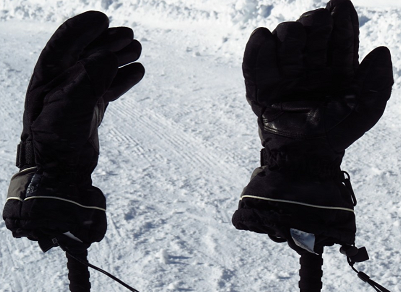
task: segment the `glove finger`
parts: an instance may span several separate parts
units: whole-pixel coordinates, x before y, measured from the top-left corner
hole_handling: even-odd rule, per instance
[[[267,28],[257,28],[252,34],[247,44],[245,49],[242,67],[245,80],[247,99],[262,104],[274,103],[274,96],[273,89],[279,82],[281,77],[279,72],[278,63],[276,52],[277,47],[275,38]]]
[[[143,77],[145,73],[145,70],[141,63],[134,63],[123,67],[118,70],[118,72],[111,85],[103,96],[105,103],[113,101],[117,99],[140,81]]]
[[[79,56],[87,45],[99,36],[107,29],[109,22],[108,17],[103,13],[95,11],[87,11],[68,20],[57,29],[46,45],[41,54],[35,67],[34,72],[28,90],[29,91],[53,80],[55,76],[60,74],[77,62]]]
[[[85,59],[80,61],[80,62],[85,68],[86,73],[91,81],[91,86],[94,91],[96,100],[103,95],[112,83],[118,71],[118,60],[116,55],[108,51],[102,51],[97,53],[96,53]]]
[[[114,52],[116,52],[122,49],[132,42],[134,34],[131,28],[125,27],[116,27],[108,29],[101,35],[92,42],[87,46],[82,54],[82,58],[85,58],[90,55],[98,51],[104,50],[108,50]]]
[[[139,41],[135,40],[132,40],[131,43],[119,51],[115,53],[118,59],[118,64],[119,66],[123,66],[127,64],[132,63],[139,59],[140,55],[141,55],[142,47]]]
[[[302,24],[297,22],[285,22],[278,25],[276,29],[272,32],[277,38],[277,52],[279,61],[279,65],[281,72],[285,77],[289,81],[295,78],[299,78],[304,72],[303,52],[306,42],[306,33],[304,28]]]
[[[338,85],[349,85],[359,65],[358,59],[359,41],[359,22],[357,13],[351,1],[347,0],[333,0],[328,3],[326,9],[330,10],[333,20],[333,30],[331,36],[329,47],[329,64],[332,68]]]
[[[307,12],[302,15],[298,21],[304,26],[307,35],[307,39],[304,52],[305,52],[305,65],[309,70],[318,71],[325,69],[327,66],[327,58],[328,44],[333,26],[333,21],[331,16],[328,10],[324,9],[318,9],[316,10]]]

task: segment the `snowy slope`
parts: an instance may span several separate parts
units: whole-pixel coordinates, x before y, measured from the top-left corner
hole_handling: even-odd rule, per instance
[[[315,0],[220,0],[135,0],[89,0],[49,1],[44,6],[40,0],[2,0],[0,4],[0,158],[2,162],[0,184],[3,194],[0,198],[0,206],[3,206],[9,179],[16,170],[14,165],[15,149],[19,139],[25,89],[36,60],[44,44],[60,23],[74,14],[93,9],[103,11],[112,17],[111,26],[126,25],[132,27],[143,46],[141,61],[146,68],[146,75],[141,83],[109,107],[100,131],[102,149],[99,164],[94,174],[94,183],[106,193],[108,204],[108,231],[104,240],[90,248],[90,261],[117,275],[140,291],[254,292],[269,291],[297,291],[298,273],[298,256],[285,245],[276,244],[265,236],[236,230],[230,222],[242,189],[246,184],[251,172],[258,164],[260,145],[257,134],[256,120],[245,101],[241,64],[243,50],[250,33],[256,26],[267,26],[272,29],[280,22],[295,19],[305,11],[324,6],[326,2]],[[342,167],[350,173],[359,204],[357,208],[357,245],[367,247],[372,260],[357,266],[393,292],[401,291],[401,225],[400,172],[401,126],[398,118],[401,113],[400,89],[401,81],[400,39],[401,9],[384,6],[377,8],[357,6],[361,23],[361,58],[378,45],[387,45],[392,51],[396,84],[388,107],[381,121],[368,133],[348,150]],[[0,220],[0,292],[68,291],[64,254],[56,248],[45,255],[35,244],[25,239],[14,239]],[[324,254],[324,291],[371,291],[370,287],[358,280],[336,247],[329,247]],[[93,291],[127,291],[97,272],[91,272]]]

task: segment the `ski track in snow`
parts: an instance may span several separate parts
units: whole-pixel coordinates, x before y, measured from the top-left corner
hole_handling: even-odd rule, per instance
[[[272,28],[281,21],[294,19],[302,12],[320,7],[324,2],[316,0],[278,1],[224,0],[217,4],[209,0],[167,1],[80,1],[62,2],[44,7],[37,1],[5,1],[0,9],[0,93],[0,157],[2,161],[0,185],[4,195],[0,199],[3,206],[9,180],[15,171],[15,150],[20,135],[25,90],[38,55],[54,29],[66,18],[84,10],[99,9],[112,16],[112,25],[129,25],[143,45],[143,54],[140,60],[146,68],[145,78],[133,89],[110,105],[100,128],[101,156],[93,176],[94,184],[104,191],[108,204],[108,229],[105,239],[90,248],[89,261],[114,274],[140,291],[217,291],[221,292],[258,291],[295,291],[298,283],[298,256],[284,244],[276,244],[263,235],[237,230],[231,225],[231,216],[237,206],[239,196],[253,169],[258,165],[260,145],[257,134],[256,119],[245,101],[241,64],[241,57],[246,41],[255,26],[264,25]],[[400,148],[400,76],[401,64],[399,44],[400,11],[396,9],[358,7],[361,23],[361,58],[377,45],[387,45],[392,51],[396,84],[386,112],[378,124],[347,150],[342,169],[349,171],[358,201],[356,209],[358,230],[356,244],[367,247],[371,260],[356,266],[392,292],[400,291],[401,249]],[[68,291],[65,256],[60,249],[54,249],[43,255],[36,244],[26,239],[13,239],[4,222],[0,220],[0,292]],[[370,291],[370,287],[358,279],[338,250],[338,246],[325,248],[324,261],[323,291]],[[92,291],[127,291],[123,287],[98,272],[91,271]]]

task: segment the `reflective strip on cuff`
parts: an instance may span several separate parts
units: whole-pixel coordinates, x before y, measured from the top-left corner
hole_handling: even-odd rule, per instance
[[[243,195],[245,196],[241,196],[240,200],[247,198],[258,199],[268,201],[284,203],[300,205],[308,207],[324,209],[335,210],[341,210],[350,212],[354,213],[354,210],[349,208],[338,207],[334,207],[317,205],[309,204],[295,201],[287,200],[274,199],[270,198],[256,196],[250,195]]]
[[[68,202],[76,205],[83,208],[90,209],[94,209],[106,212],[106,209],[95,206],[86,206],[78,203],[74,201],[58,197],[52,196],[34,196],[24,199],[24,200],[18,197],[8,197],[6,201],[11,200],[18,200],[22,202],[25,201],[33,199],[53,199]]]

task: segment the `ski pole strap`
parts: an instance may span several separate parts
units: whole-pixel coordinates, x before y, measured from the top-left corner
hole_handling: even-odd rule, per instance
[[[377,292],[390,292],[390,291],[371,279],[368,275],[354,268],[354,264],[358,262],[362,262],[368,260],[369,258],[365,247],[359,248],[358,248],[354,246],[342,246],[340,250],[341,253],[346,255],[347,256],[347,260],[352,269],[357,273],[358,277],[358,278],[372,286]]]
[[[376,282],[370,279],[370,277],[364,273],[359,271],[360,272],[357,272],[359,278],[365,282],[366,282],[373,287],[376,291],[381,292],[390,292],[389,290],[380,285]]]
[[[98,271],[104,274],[120,284],[132,292],[140,292],[111,274],[94,265],[90,264],[87,258],[88,253],[87,249],[90,245],[85,244],[68,232],[51,239],[49,238],[39,240],[39,245],[43,252],[46,252],[52,248],[59,246],[66,254],[68,261],[67,267],[69,268],[70,292],[90,292],[90,284],[89,279],[90,277],[88,269],[89,267]]]
[[[76,260],[78,262],[83,266],[92,268],[106,275],[115,281],[119,283],[123,286],[127,288],[129,290],[133,292],[139,292],[139,291],[130,286],[111,274],[105,271],[98,267],[91,264],[87,261],[83,261],[82,259],[78,258],[66,251],[67,256],[69,256]],[[70,290],[72,291],[70,292],[76,292],[74,291]],[[77,292],[82,292],[80,291],[79,291]]]
[[[299,283],[299,287],[301,292],[320,292],[322,288],[322,281],[321,281],[323,273],[322,269],[323,261],[322,255],[307,252],[302,254],[300,259],[300,263],[301,267],[299,271],[300,279]]]

